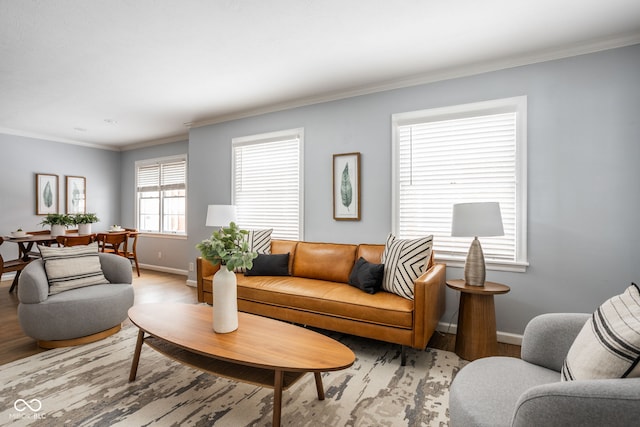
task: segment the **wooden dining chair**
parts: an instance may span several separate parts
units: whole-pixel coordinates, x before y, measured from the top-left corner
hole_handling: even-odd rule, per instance
[[[128,259],[134,262],[136,269],[138,277],[140,277],[140,272],[139,265],[137,257],[137,242],[139,233],[137,229],[133,228],[124,228],[128,233],[128,241],[126,246],[125,255]]]
[[[30,261],[26,261],[20,258],[5,261],[0,252],[0,279],[1,281],[2,274],[6,272],[15,272],[15,276],[13,280],[12,284],[9,290],[10,293],[17,288],[18,284],[19,277],[22,270],[28,265]],[[0,235],[0,247],[5,239]]]
[[[69,246],[86,245],[90,244],[94,242],[96,238],[96,234],[89,234],[91,235],[71,236],[56,236],[57,243],[61,246]]]
[[[113,253],[117,255],[123,256],[127,251],[127,246],[128,232],[124,231],[123,232],[101,233],[97,233],[97,239],[99,247],[99,252]]]

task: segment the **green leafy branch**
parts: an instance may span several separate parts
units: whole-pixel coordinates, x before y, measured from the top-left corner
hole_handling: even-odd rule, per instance
[[[229,271],[233,271],[237,268],[251,269],[253,265],[253,261],[257,256],[257,252],[251,252],[246,238],[249,232],[241,229],[232,221],[228,227],[224,227],[217,231],[213,232],[211,237],[196,245],[196,247],[201,253],[203,258],[215,265],[219,264],[224,265]]]

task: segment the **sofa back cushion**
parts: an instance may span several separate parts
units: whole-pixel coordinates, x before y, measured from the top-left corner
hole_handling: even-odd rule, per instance
[[[336,282],[347,283],[356,259],[357,245],[347,244],[319,243],[299,242],[296,248],[294,257],[292,274],[295,276]]]
[[[271,240],[271,254],[289,254],[289,274],[291,274],[293,269],[293,261],[298,243],[298,241],[288,240]]]
[[[371,263],[380,264],[382,256],[385,246],[384,244],[359,244],[357,250],[356,259],[363,258],[367,261]]]

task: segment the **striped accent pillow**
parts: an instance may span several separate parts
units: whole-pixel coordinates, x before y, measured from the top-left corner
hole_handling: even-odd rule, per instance
[[[109,283],[103,274],[98,254],[98,242],[88,245],[84,245],[64,247],[53,247],[39,246],[49,284],[49,295],[57,294],[64,291],[87,286]]]
[[[595,379],[608,379],[634,377],[640,377],[640,289],[633,283],[625,292],[609,299],[600,306],[586,323],[570,348],[561,371],[561,381]]]
[[[249,230],[249,234],[247,236],[247,240],[249,248],[249,251],[258,253],[259,254],[271,254],[271,236],[273,229],[265,229],[261,230]],[[244,273],[246,269],[239,267],[233,271],[240,273]]]
[[[422,238],[407,240],[396,239],[394,235],[390,234],[387,240],[381,261],[385,265],[382,289],[388,292],[394,293],[408,299],[413,300],[414,296],[414,282],[426,269],[426,265],[430,258],[433,245],[433,235]]]

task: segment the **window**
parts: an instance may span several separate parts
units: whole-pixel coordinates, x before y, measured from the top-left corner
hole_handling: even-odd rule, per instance
[[[186,235],[186,155],[181,156],[136,162],[137,208],[137,227],[141,232]]]
[[[400,238],[412,238],[429,234],[434,234],[434,250],[438,258],[454,266],[463,265],[472,238],[451,238],[452,204],[466,202],[499,201],[505,232],[505,236],[480,238],[488,268],[523,271],[527,264],[526,255],[526,97],[518,97],[393,115],[393,231]]]
[[[302,218],[302,187],[303,129],[295,129],[285,131],[233,139],[232,143],[233,151],[233,203],[237,208],[237,219],[240,226],[246,229],[264,229],[273,228],[272,238],[281,239],[301,240],[303,227]]]

